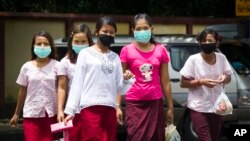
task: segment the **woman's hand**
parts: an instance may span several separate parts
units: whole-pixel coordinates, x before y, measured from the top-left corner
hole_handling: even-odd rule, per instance
[[[174,123],[173,122],[174,117],[173,112],[173,108],[168,108],[167,113],[166,120],[168,124]]]
[[[218,80],[219,83],[225,84],[226,82],[227,76],[225,75],[220,75],[217,80]]]
[[[127,80],[135,76],[133,74],[130,70],[125,70],[125,73],[124,71],[123,76],[124,80]]]
[[[13,115],[13,116],[10,121],[9,124],[11,127],[18,127],[18,122],[19,116],[17,115]]]
[[[117,107],[116,109],[117,121],[120,125],[123,125],[124,121],[123,120],[123,114],[121,109],[119,108],[121,107]]]
[[[66,125],[68,121],[73,119],[74,116],[72,115],[67,115],[65,119],[64,120],[64,124]]]
[[[64,112],[63,111],[59,111],[57,117],[57,121],[59,122],[63,122],[64,120]]]
[[[199,82],[200,84],[210,88],[212,88],[218,84],[220,83],[220,81],[211,79],[200,79]]]

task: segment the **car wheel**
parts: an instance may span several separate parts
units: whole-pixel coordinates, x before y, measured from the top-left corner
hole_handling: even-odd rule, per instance
[[[186,139],[189,141],[198,141],[198,139],[197,135],[194,130],[193,128],[191,119],[190,114],[188,114],[185,119],[183,131],[183,135],[184,134]]]

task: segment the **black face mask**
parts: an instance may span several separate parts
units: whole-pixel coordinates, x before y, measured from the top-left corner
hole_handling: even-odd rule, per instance
[[[201,44],[201,50],[206,54],[208,54],[213,53],[216,49],[216,43],[209,43],[205,44]]]
[[[109,35],[104,34],[100,34],[99,37],[100,42],[105,46],[108,47],[110,47],[111,44],[114,43],[114,37]]]

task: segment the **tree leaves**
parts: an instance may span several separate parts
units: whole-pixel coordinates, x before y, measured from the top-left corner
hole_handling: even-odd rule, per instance
[[[197,17],[234,17],[235,13],[235,1],[233,0],[179,0],[117,0],[43,0],[45,1],[37,0],[0,0],[0,11],[25,12],[30,12],[53,13],[69,13],[100,14],[104,14],[127,15],[134,15],[138,13],[147,13],[152,16],[174,16]]]

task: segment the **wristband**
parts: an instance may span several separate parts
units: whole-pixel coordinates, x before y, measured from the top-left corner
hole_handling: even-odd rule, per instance
[[[198,86],[201,86],[200,80],[199,78],[197,82]]]
[[[116,107],[119,108],[120,108],[120,104],[116,104]]]

